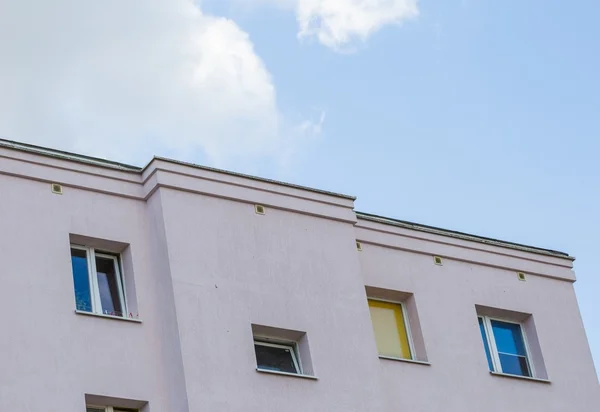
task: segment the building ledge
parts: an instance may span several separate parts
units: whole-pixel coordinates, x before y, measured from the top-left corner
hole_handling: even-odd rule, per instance
[[[543,379],[531,377],[522,376],[518,375],[502,373],[490,371],[491,375],[500,377],[516,379],[525,380],[541,383],[547,384],[551,384],[551,381],[547,379]]]
[[[412,359],[400,358],[396,357],[386,356],[379,355],[379,358],[382,359],[396,361],[408,363],[423,365],[427,366],[431,366],[431,362],[421,361]]]
[[[269,370],[266,369],[256,368],[256,372],[271,374],[287,376],[299,378],[301,378],[313,380],[318,380],[318,377],[310,375],[302,374],[297,374],[285,372]]]
[[[83,155],[51,148],[24,143],[5,139],[0,139],[0,147],[7,147],[7,148],[36,154],[74,162],[107,168],[116,169],[121,171],[141,173],[142,168],[118,162],[85,155]]]
[[[82,315],[87,316],[103,318],[115,320],[122,321],[137,323],[142,323],[142,320],[133,318],[114,316],[112,315],[100,314],[89,312],[78,310],[73,311],[78,315]]]

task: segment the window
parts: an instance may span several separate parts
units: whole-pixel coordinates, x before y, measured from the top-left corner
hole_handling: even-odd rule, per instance
[[[281,373],[298,377],[312,379],[317,379],[312,363],[312,359],[308,337],[306,332],[264,325],[251,324],[253,342],[256,361],[256,371],[263,373]]]
[[[282,344],[258,341],[256,339],[254,343],[258,369],[298,374],[302,373],[298,363],[295,344]]]
[[[71,257],[76,305],[76,309],[80,311],[124,317],[127,312],[121,275],[119,255],[97,251],[93,248],[71,245]]]
[[[138,411],[135,409],[121,408],[115,408],[111,406],[106,407],[102,406],[103,407],[97,406],[87,406],[86,408],[86,412],[136,412]]]
[[[410,335],[405,314],[405,309],[402,303],[398,303],[372,299],[368,299],[368,303],[377,346],[378,352],[380,356],[385,357],[408,359],[412,359],[414,351],[411,346]]]
[[[490,371],[507,374],[529,377],[533,376],[532,368],[530,363],[526,339],[521,324],[519,323],[502,320],[481,315],[478,319],[480,330]]]

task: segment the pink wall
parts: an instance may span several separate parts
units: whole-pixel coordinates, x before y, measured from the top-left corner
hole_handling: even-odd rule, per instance
[[[600,391],[572,285],[571,260],[447,237],[355,218],[352,199],[212,171],[156,159],[141,172],[116,170],[0,147],[0,309],[3,314],[0,338],[0,411],[57,410],[71,412],[84,411],[84,394],[146,401],[145,411],[362,411],[550,411],[589,412],[600,408]],[[132,265],[124,275],[133,277],[141,324],[75,314],[68,237],[74,234],[128,244]],[[550,383],[493,376],[488,371],[476,317],[475,304],[532,314]],[[366,300],[365,285],[413,294],[429,365],[378,359]],[[257,373],[252,341],[252,323],[306,332],[316,380]],[[49,182],[62,183],[64,195],[51,194]],[[267,206],[265,216],[254,213],[254,202]],[[444,266],[433,265],[433,254],[444,257]],[[516,271],[526,271],[527,282],[517,281]],[[356,250],[355,239],[362,241],[362,252]]]
[[[2,316],[0,342],[0,410],[34,411],[47,409],[71,412],[83,411],[84,393],[104,394],[124,398],[150,400],[155,411],[171,410],[167,383],[183,376],[172,371],[173,358],[170,353],[179,339],[165,333],[162,325],[168,321],[168,313],[157,306],[166,293],[161,287],[163,275],[153,252],[161,246],[153,236],[151,213],[143,202],[70,188],[63,196],[51,194],[48,184],[0,174],[2,197],[0,204],[0,252],[2,259],[0,270],[0,312]],[[69,233],[125,242],[131,245],[140,313],[142,324],[75,315],[69,244]],[[0,158],[0,169],[4,165]]]
[[[414,293],[430,366],[417,365],[381,360],[381,370],[391,412],[393,405],[404,405],[408,410],[427,411],[437,410],[464,411],[592,411],[600,406],[599,387],[571,282],[528,274],[526,282],[518,281],[515,270],[444,257],[443,266],[434,265],[431,255],[415,253],[411,250],[398,250],[376,243],[381,240],[381,233],[374,230],[391,230],[381,225],[375,225],[359,222],[356,237],[362,241],[363,251],[359,253],[362,271],[366,285]],[[475,305],[482,305],[502,309],[533,314],[536,328],[550,384],[496,376],[489,374],[477,320]],[[547,271],[556,273],[562,271],[569,277],[570,269],[553,266]],[[544,264],[523,261],[523,265],[538,265],[538,272],[544,272]],[[434,249],[441,250],[446,246],[433,244]],[[541,257],[532,255],[535,260]]]

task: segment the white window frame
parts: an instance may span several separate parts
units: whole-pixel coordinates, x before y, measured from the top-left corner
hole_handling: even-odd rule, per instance
[[[399,305],[402,313],[404,326],[406,331],[408,341],[410,353],[410,358],[397,358],[400,359],[416,360],[414,344],[407,311],[405,303],[400,301],[391,300],[369,297],[367,295],[367,300],[377,301]],[[392,357],[379,355],[381,357],[386,358],[390,358]]]
[[[116,412],[117,412],[125,410],[129,411],[133,409],[123,408],[118,408],[118,406],[115,410],[115,407],[109,406],[90,405],[86,405],[86,409],[88,408],[92,408],[101,410],[104,412],[115,412],[116,409]]]
[[[502,366],[500,361],[499,352],[497,348],[492,326],[491,321],[497,321],[505,323],[514,324],[519,326],[525,350],[526,361],[530,372],[531,377],[535,377],[536,375],[533,363],[532,362],[531,354],[523,323],[500,318],[478,315],[478,318],[483,320],[485,336],[492,361],[493,368],[494,368],[493,372],[516,376],[524,376],[522,375],[517,375],[505,372],[502,370]],[[509,354],[507,355],[516,356],[513,354]]]
[[[301,364],[297,355],[297,342],[282,343],[278,343],[266,342],[262,340],[258,339],[254,339],[254,345],[273,347],[284,349],[289,349],[294,365],[296,369],[296,373],[294,374],[302,375],[303,373],[302,369]],[[257,360],[257,369],[262,370],[271,371],[268,369],[264,369],[258,366],[258,358]]]
[[[86,252],[87,265],[90,288],[90,296],[92,307],[92,313],[111,316],[126,317],[128,312],[125,296],[125,288],[121,272],[122,263],[120,254],[116,255],[98,252],[92,247],[88,247],[79,245],[71,244],[71,249],[81,250]],[[102,307],[99,288],[98,284],[96,262],[96,257],[112,260],[113,261],[118,290],[120,304],[122,311],[122,316],[102,312]]]

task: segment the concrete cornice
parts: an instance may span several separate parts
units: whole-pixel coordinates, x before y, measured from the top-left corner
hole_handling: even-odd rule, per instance
[[[358,229],[365,229],[441,243],[455,244],[466,248],[479,249],[526,259],[541,260],[562,266],[572,267],[573,257],[564,252],[524,245],[360,212],[353,211],[355,197],[278,181],[208,167],[155,156],[144,168],[106,160],[8,140],[0,139],[0,173],[48,183],[58,183],[64,186],[145,201],[159,188],[185,191],[250,203],[257,203],[262,205],[356,224]]]
[[[156,156],[143,168],[126,164],[64,151],[2,139],[0,139],[0,147],[21,151],[87,165],[91,165],[104,168],[143,174],[153,169],[153,165],[158,161],[164,162],[196,169],[255,181],[270,184],[289,187],[300,190],[323,194],[329,196],[338,197],[354,201],[356,198],[353,196],[327,191],[270,179],[219,169],[157,156]]]
[[[67,193],[70,188],[90,191],[142,201],[147,201],[158,189],[183,191],[248,203],[260,204],[266,207],[292,211],[313,216],[352,223],[356,223],[353,198],[319,190],[312,190],[296,185],[284,184],[268,179],[251,178],[245,175],[234,173],[228,173],[215,169],[190,165],[165,159],[155,158],[143,169],[123,169],[119,166],[100,164],[95,161],[74,160],[71,156],[26,148],[0,141],[0,174],[8,175],[46,183],[57,183],[62,185]]]
[[[545,253],[539,253],[526,247],[521,249],[507,246],[500,241],[493,243],[479,241],[468,237],[450,236],[443,231],[439,232],[426,231],[400,225],[393,225],[386,222],[380,222],[374,219],[366,219],[359,215],[355,229],[355,237],[362,245],[363,252],[369,253],[369,247],[381,247],[395,249],[425,255],[441,257],[445,265],[452,265],[451,261],[470,263],[503,269],[518,272],[572,282],[576,280],[573,270],[573,262],[572,258],[561,255],[556,256]]]
[[[515,250],[575,261],[575,258],[564,252],[547,249],[515,243],[456,231],[444,229],[426,225],[405,221],[370,214],[361,212],[356,212],[357,218],[360,220],[375,222],[400,228],[432,234],[466,241],[479,243],[492,246],[496,246]]]

